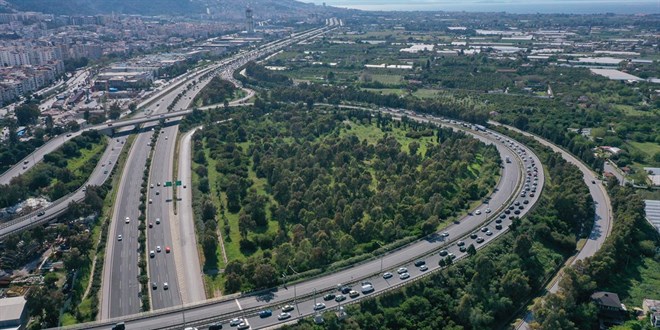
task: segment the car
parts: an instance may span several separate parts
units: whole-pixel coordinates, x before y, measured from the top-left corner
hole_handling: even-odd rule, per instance
[[[157,182],[157,186],[160,186],[160,182]]]
[[[243,320],[239,318],[234,318],[230,320],[229,324],[233,327],[234,326],[238,326],[241,322],[242,324]]]
[[[388,279],[393,277],[393,274],[389,272],[385,272],[383,275],[384,280],[385,279]]]
[[[161,223],[160,218],[157,218],[156,217],[155,222],[157,225]]]
[[[514,204],[515,206],[519,206],[520,205],[520,201],[516,201]]]
[[[330,293],[331,294],[327,294],[322,298],[326,301],[333,300],[335,297],[335,295]]]
[[[426,271],[428,270],[428,266],[424,265],[423,265],[419,267],[419,270],[422,271]]]
[[[488,236],[492,236],[494,234],[490,231],[487,231],[485,234]]]
[[[481,213],[481,211],[480,210],[476,210],[475,213],[475,215],[480,215]]]
[[[316,311],[321,310],[327,307],[326,306],[324,303],[319,302],[317,303],[313,306],[314,311],[315,310]]]
[[[484,233],[488,231],[488,228],[487,227],[483,227],[482,229],[481,227],[481,232],[485,232]]]
[[[534,193],[530,193],[530,197],[534,197],[536,195]]]
[[[184,189],[188,187],[184,184],[183,187]]]
[[[152,183],[150,186],[150,188],[154,188],[154,184]]]
[[[441,250],[439,253],[440,256],[443,257],[447,255],[448,253],[448,251],[446,250]]]
[[[346,300],[346,296],[342,294],[340,294],[336,296],[335,299],[336,302],[340,302]]]
[[[240,330],[245,330],[250,329],[250,325],[248,323],[242,322],[238,325],[237,329]]]
[[[449,236],[449,232],[443,232],[441,236],[444,237],[448,237]]]
[[[523,204],[529,204],[529,200],[525,200],[524,199]]]
[[[45,211],[41,210],[43,211],[39,211],[37,215],[37,216],[41,216],[45,215]]]
[[[426,264],[427,263],[423,260],[419,260],[415,261],[414,265],[417,267],[419,267]]]
[[[367,281],[363,282],[362,281],[361,290],[363,294],[367,294],[372,292],[374,291],[374,287],[372,283],[370,282],[365,282]]]
[[[169,286],[168,288],[168,283],[166,282],[163,283],[163,288],[164,290],[168,290]]]
[[[402,267],[398,269],[397,272],[399,274],[407,273],[408,272],[407,268],[403,267]]]
[[[497,219],[495,220],[496,224],[498,224],[502,223],[502,219]]]
[[[399,278],[402,280],[408,279],[410,276],[410,274],[406,272],[401,274],[400,273]]]
[[[155,253],[154,250],[151,250],[149,254],[151,258],[154,258],[155,257]]]
[[[25,164],[22,168],[25,170],[26,168],[27,170],[27,166]]]
[[[263,310],[258,313],[260,318],[264,318],[272,316],[272,310],[268,309],[264,309],[266,310]]]
[[[501,230],[502,229],[502,225],[500,224],[496,224],[495,228],[498,230]]]
[[[525,206],[524,205],[520,205],[519,208],[521,210],[525,208]]]
[[[506,218],[506,214],[502,213],[504,214],[500,214],[499,217],[501,219],[505,219]]]
[[[157,283],[156,282],[152,282],[152,286],[153,290],[156,290],[157,288]]]
[[[170,253],[171,251],[170,247],[168,246],[166,246],[165,251],[166,253]]]
[[[459,249],[460,252],[466,252],[467,250],[468,249],[464,246],[460,246]]]
[[[283,312],[279,314],[277,318],[281,321],[281,320],[285,320],[291,317],[291,314],[287,312]]]
[[[294,310],[294,307],[291,305],[286,305],[282,307],[282,311],[285,312],[289,312]]]
[[[520,210],[516,210],[515,209],[514,214],[519,215],[521,213]]]
[[[463,246],[465,245],[465,242],[461,240],[460,240],[456,243],[458,247]]]
[[[122,241],[123,238],[121,234],[120,233],[117,237],[118,242],[119,241]]]
[[[348,294],[352,289],[351,287],[345,286],[340,289],[340,292],[343,294]]]
[[[149,204],[152,204],[153,202],[153,200],[151,199],[149,199]]]
[[[488,208],[484,211],[487,213],[491,213],[493,211],[489,208]]]
[[[159,253],[162,251],[161,246],[157,246],[156,248],[156,252],[160,252]]]
[[[216,323],[215,323],[209,326],[208,330],[219,330],[223,328],[223,327],[222,323],[218,322]]]
[[[594,184],[596,183],[595,180],[592,180],[591,183]]]
[[[157,195],[161,194],[160,193],[157,189],[155,194]]]
[[[153,222],[149,222],[149,228],[153,228]]]
[[[127,224],[130,223],[130,217],[126,217],[125,219],[125,223]]]
[[[352,290],[349,293],[349,297],[351,298],[355,298],[359,296],[361,294],[358,291]]]
[[[478,233],[472,233],[470,236],[471,239],[476,239],[478,235],[476,234]]]
[[[511,212],[511,210],[509,209],[507,209],[503,212],[506,214],[510,214]]]
[[[484,241],[485,240],[481,237],[478,237],[476,240],[477,243],[483,243]]]

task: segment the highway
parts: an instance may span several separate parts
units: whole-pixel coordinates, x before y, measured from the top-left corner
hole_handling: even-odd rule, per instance
[[[177,187],[177,207],[178,213],[174,221],[174,226],[177,230],[172,233],[175,238],[173,245],[177,249],[174,255],[177,265],[182,265],[179,269],[185,273],[180,276],[179,285],[184,304],[203,301],[206,299],[203,283],[201,267],[199,260],[198,250],[196,237],[192,201],[192,189],[189,188],[192,181],[192,151],[191,144],[193,135],[197,130],[197,128],[185,133],[180,140],[179,149],[178,180],[182,181],[182,185]]]
[[[68,207],[70,201],[80,201],[84,199],[85,195],[85,186],[94,186],[103,184],[111,174],[111,170],[115,165],[123,147],[126,138],[122,136],[118,138],[111,138],[105,151],[96,167],[83,187],[72,193],[63,197],[49,206],[34,212],[26,216],[15,219],[11,221],[0,224],[0,239],[12,233],[30,228],[35,225],[43,223],[64,213]],[[40,212],[45,212],[40,215]]]
[[[491,124],[503,126],[511,130],[533,138],[542,144],[550,148],[555,152],[560,153],[565,160],[577,166],[584,175],[583,179],[589,190],[595,204],[595,210],[594,223],[591,232],[584,245],[577,254],[560,271],[547,292],[554,293],[558,292],[563,270],[566,266],[572,266],[579,260],[583,260],[594,255],[602,246],[612,230],[613,215],[610,198],[605,188],[598,178],[598,175],[594,172],[580,160],[567,151],[540,137],[534,134],[528,133],[507,125],[503,125],[492,121]],[[533,321],[533,316],[530,311],[518,325],[516,329],[530,329],[529,322]]]
[[[111,323],[120,320],[126,321],[128,329],[155,329],[180,327],[185,323],[189,325],[208,324],[211,317],[225,321],[229,318],[245,314],[254,329],[279,324],[275,316],[263,319],[253,315],[257,310],[266,306],[278,306],[288,303],[295,304],[297,313],[292,318],[308,315],[312,312],[313,299],[310,295],[317,292],[317,299],[325,292],[334,291],[338,283],[354,285],[365,278],[374,284],[376,294],[387,289],[423,276],[438,267],[439,256],[436,252],[441,249],[445,249],[460,258],[464,255],[454,243],[459,239],[463,240],[467,246],[474,243],[478,248],[493,240],[506,231],[510,222],[509,216],[505,216],[501,223],[502,229],[496,230],[494,221],[499,217],[501,208],[512,206],[519,208],[511,203],[518,202],[525,207],[518,216],[526,214],[537,200],[544,183],[543,171],[538,171],[537,194],[533,197],[520,198],[520,190],[523,184],[523,164],[530,167],[530,175],[526,177],[532,179],[531,173],[534,166],[541,166],[538,157],[515,141],[505,142],[506,138],[493,133],[478,132],[446,123],[442,123],[456,129],[463,130],[483,141],[494,144],[501,154],[502,159],[508,157],[514,161],[504,165],[501,178],[489,203],[479,206],[480,211],[490,207],[494,212],[464,217],[459,223],[450,225],[445,231],[449,233],[448,238],[438,234],[426,238],[376,259],[365,262],[346,269],[302,282],[259,295],[248,295],[209,301],[180,308],[173,308],[133,317],[126,317],[97,325],[85,324],[85,328],[98,329],[107,329]],[[411,279],[399,280],[396,276],[392,279],[386,280],[381,277],[381,271],[393,270],[403,265],[410,270]],[[408,262],[421,256],[426,259],[429,271],[421,272]],[[482,231],[477,231],[479,237],[485,240],[480,244],[467,236],[485,224],[493,235],[487,236]],[[409,118],[425,121],[431,119],[408,115]],[[326,302],[329,308],[335,306],[335,302]],[[530,204],[522,203],[526,198]]]

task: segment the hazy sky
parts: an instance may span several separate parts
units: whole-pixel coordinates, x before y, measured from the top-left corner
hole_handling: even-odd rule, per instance
[[[579,13],[592,12],[631,12],[654,13],[660,12],[660,0],[301,0],[320,4],[325,3],[333,6],[372,10],[445,10],[450,11],[454,10],[479,11],[537,12],[575,12]]]

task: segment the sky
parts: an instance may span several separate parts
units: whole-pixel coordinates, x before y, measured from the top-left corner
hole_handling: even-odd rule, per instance
[[[302,0],[319,4],[325,3],[332,6],[371,10],[434,10],[457,11],[504,11],[514,13],[600,13],[608,12],[619,13],[660,13],[660,0]]]

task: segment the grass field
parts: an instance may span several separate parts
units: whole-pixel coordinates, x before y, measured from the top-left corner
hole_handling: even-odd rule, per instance
[[[365,90],[377,93],[387,94],[402,95],[406,95],[410,92],[405,89],[388,88],[382,89],[366,88],[362,89]],[[421,98],[438,98],[438,90],[430,89],[420,89],[412,93],[412,95]]]
[[[67,163],[67,167],[72,173],[81,174],[77,172],[93,157],[98,154],[103,153],[107,145],[107,139],[103,139],[101,143],[97,144],[91,149],[80,149],[81,155],[80,157],[72,158],[74,159],[69,159]]]
[[[616,104],[612,108],[622,111],[625,115],[630,116],[642,116],[659,117],[659,115],[657,111],[656,112],[650,111],[643,111],[637,110],[632,106],[630,105]]]
[[[648,155],[652,157],[654,155],[657,153],[660,153],[660,144],[651,142],[637,142],[631,141],[627,143],[629,144],[635,148]]]
[[[660,300],[660,262],[651,258],[642,258],[640,261],[639,259],[633,264],[629,265],[613,276],[618,280],[614,281],[617,285],[613,287],[607,288],[607,290],[618,293],[623,303],[627,306],[629,310],[636,306],[641,307],[643,298]]]

